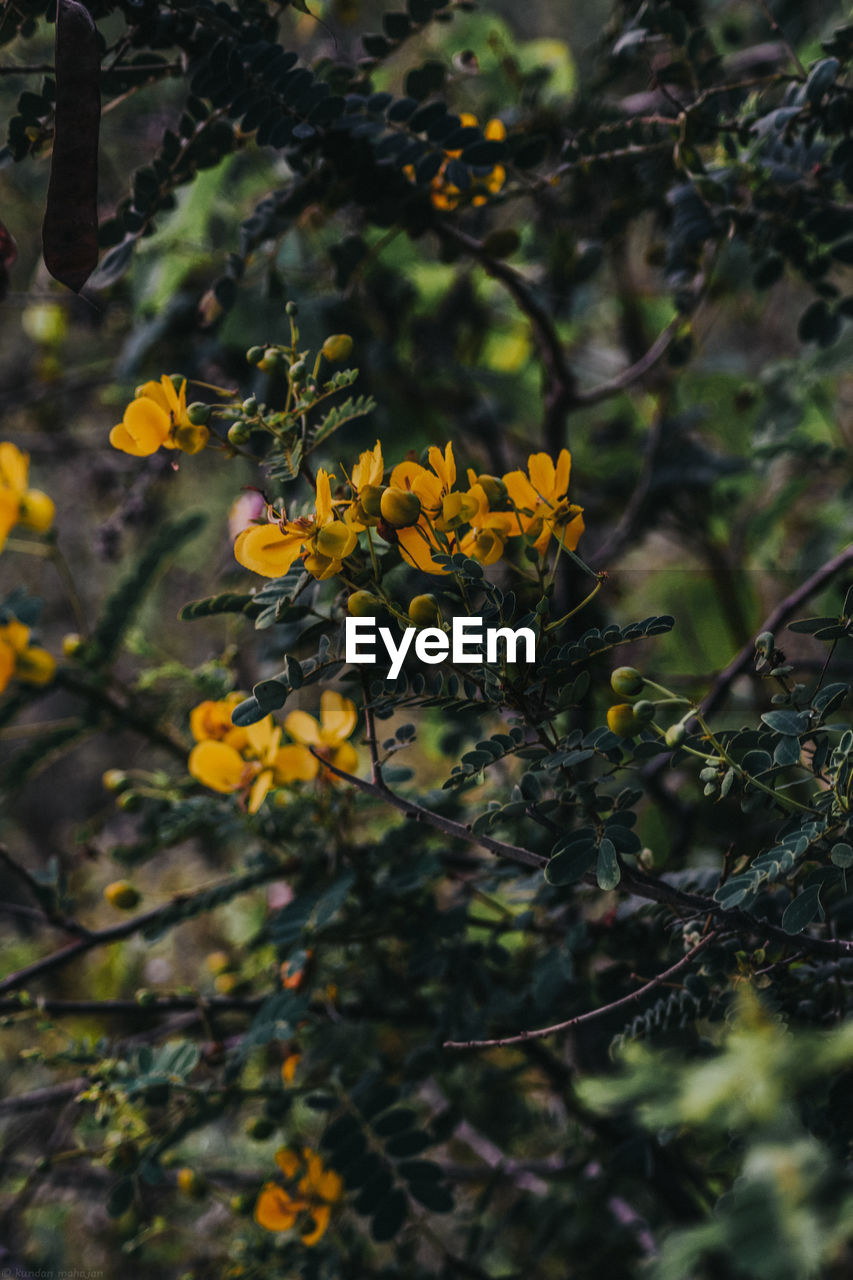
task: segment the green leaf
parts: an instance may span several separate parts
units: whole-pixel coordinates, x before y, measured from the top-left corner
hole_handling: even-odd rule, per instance
[[[788,710],[778,710],[762,714],[761,719],[767,726],[775,732],[784,736],[797,737],[808,730],[810,722],[809,712],[796,712]]]
[[[596,876],[599,887],[603,890],[612,890],[620,883],[621,873],[615,847],[611,839],[603,838],[599,847],[596,871]]]
[[[833,864],[838,867],[844,869],[850,868],[853,864],[853,847],[846,843],[841,842],[834,845],[831,850],[830,857]]]
[[[404,1225],[408,1211],[408,1203],[404,1192],[400,1188],[396,1188],[386,1196],[373,1216],[371,1224],[371,1237],[379,1243],[393,1239]]]
[[[782,918],[782,927],[788,933],[793,935],[802,931],[819,915],[823,918],[823,911],[820,900],[820,884],[812,884],[796,897],[786,908]]]
[[[597,851],[593,838],[586,842],[578,843],[551,858],[544,871],[545,879],[554,886],[561,886],[574,883],[582,878],[591,868],[597,857]]]

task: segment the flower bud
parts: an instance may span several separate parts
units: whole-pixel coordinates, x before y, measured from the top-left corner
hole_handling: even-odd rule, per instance
[[[106,886],[103,892],[103,896],[110,905],[120,910],[132,910],[139,903],[141,895],[138,890],[129,880],[118,880]]]
[[[608,726],[613,733],[620,737],[631,738],[637,735],[643,727],[638,721],[633,707],[629,704],[622,703],[609,708],[606,718]]]
[[[645,682],[642,674],[633,667],[624,666],[614,669],[611,675],[610,682],[612,691],[621,697],[635,697],[641,692]]]
[[[270,1137],[275,1131],[276,1125],[267,1118],[261,1116],[252,1118],[246,1123],[245,1130],[247,1136],[258,1141],[262,1141]]]
[[[116,803],[118,808],[126,812],[136,812],[142,807],[142,800],[138,793],[128,790],[126,790],[118,796]]]
[[[286,314],[291,317],[295,317],[298,313],[298,307],[295,301],[288,301],[285,307]]]
[[[775,637],[773,633],[769,631],[764,631],[757,636],[755,642],[755,648],[760,653],[767,653],[773,650],[775,646]]]
[[[321,350],[323,357],[330,363],[341,363],[349,358],[353,349],[353,338],[347,334],[336,334],[328,337],[325,341]]]
[[[72,658],[79,654],[85,643],[82,637],[77,633],[67,633],[62,640],[62,652],[65,657]]]
[[[212,410],[212,406],[203,402],[197,401],[187,406],[187,417],[190,423],[195,426],[204,426],[208,424]]]
[[[243,413],[250,417],[256,415],[258,410],[258,404],[257,399],[253,396],[249,396],[242,404],[242,409]]]
[[[46,532],[52,525],[55,513],[55,504],[49,496],[38,490],[33,489],[26,492],[20,500],[18,519],[20,523],[39,532]]]
[[[174,441],[177,448],[183,452],[192,455],[199,453],[205,448],[209,438],[209,430],[206,426],[182,425],[175,430]]]
[[[251,430],[245,422],[241,421],[237,421],[232,423],[227,432],[227,438],[230,444],[237,446],[245,445],[251,438]]]
[[[380,509],[383,520],[393,528],[397,529],[411,526],[416,524],[421,514],[421,503],[416,494],[406,490],[390,486],[383,492],[380,503]]]
[[[290,378],[294,383],[298,383],[304,379],[307,370],[304,360],[299,360],[290,365]]]
[[[634,704],[633,709],[635,715],[638,721],[643,724],[649,723],[654,719],[656,711],[656,707],[654,703],[648,700],[640,700]]]
[[[208,954],[205,960],[206,969],[213,975],[217,975],[228,970],[231,966],[231,961],[229,955],[224,951],[219,950]]]
[[[185,385],[186,381],[183,375],[176,373],[168,375],[168,377],[173,386],[175,391],[179,394]]]
[[[194,1169],[184,1166],[177,1171],[176,1179],[179,1189],[185,1194],[197,1200],[205,1195],[206,1185],[204,1180]]]
[[[103,773],[101,780],[103,786],[106,790],[114,792],[120,792],[126,789],[130,784],[127,774],[118,769],[109,769]]]
[[[262,371],[268,373],[273,373],[282,369],[284,365],[284,361],[282,353],[277,349],[268,349],[258,362],[258,368]]]
[[[379,518],[381,514],[381,500],[384,490],[384,486],[372,485],[365,485],[359,490],[358,499],[360,504],[368,516],[375,518]]]
[[[382,602],[371,593],[365,590],[359,590],[352,593],[347,600],[347,609],[351,616],[358,617],[376,617],[382,610]]]
[[[249,348],[246,352],[246,362],[252,365],[257,365],[265,355],[265,348],[261,346],[256,345]]]
[[[487,474],[483,474],[477,477],[477,482],[484,490],[490,509],[494,510],[506,503],[508,496],[508,491],[503,480],[498,477]]]
[[[667,747],[674,749],[681,745],[685,740],[687,736],[686,727],[682,722],[671,726],[666,732],[665,737],[665,743]]]
[[[255,1197],[246,1192],[232,1194],[229,1202],[229,1206],[232,1212],[241,1216],[245,1216],[251,1213],[254,1207]]]
[[[434,626],[439,622],[440,614],[438,603],[434,595],[430,594],[422,594],[413,598],[408,607],[408,616],[415,625],[421,627],[429,627]]]

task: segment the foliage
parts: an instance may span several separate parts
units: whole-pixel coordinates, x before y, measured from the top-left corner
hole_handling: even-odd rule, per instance
[[[0,18],[8,101],[0,259],[10,306],[2,317],[5,435],[0,447],[0,760],[4,965],[0,986],[6,1076],[3,1226],[6,1268],[264,1277],[652,1277],[656,1280],[831,1280],[849,1273],[853,1236],[849,1109],[853,789],[849,267],[853,263],[852,28],[816,6],[626,2],[571,14],[557,37],[551,6],[421,0],[384,12],[372,0],[66,3],[55,14],[22,0]],[[493,649],[456,643],[472,620],[505,633]]]

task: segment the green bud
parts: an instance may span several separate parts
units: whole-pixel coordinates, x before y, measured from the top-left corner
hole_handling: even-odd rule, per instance
[[[289,376],[292,382],[297,383],[301,382],[306,375],[307,369],[304,360],[298,360],[290,366]]]
[[[247,444],[251,437],[251,429],[244,421],[237,421],[232,423],[227,432],[227,438],[230,443],[235,446],[241,446]]]
[[[260,346],[253,346],[246,351],[246,362],[252,365],[256,365],[263,359],[265,352],[265,348]]]
[[[676,748],[684,742],[687,736],[687,731],[683,722],[672,726],[666,731],[665,738],[665,742],[666,746],[672,749]]]
[[[428,627],[437,625],[440,618],[440,610],[435,596],[431,594],[421,594],[412,599],[408,608],[408,615],[411,621],[418,627]]]
[[[353,347],[353,338],[347,334],[336,334],[328,337],[325,341],[321,350],[323,357],[330,363],[341,363],[348,359],[352,353]]]
[[[258,368],[262,371],[268,373],[273,373],[281,370],[284,366],[284,358],[282,352],[276,348],[272,348],[267,350],[258,362]]]
[[[381,501],[384,490],[384,486],[372,485],[364,485],[359,493],[359,501],[366,514],[373,518],[379,518],[381,515]]]
[[[373,617],[378,616],[382,609],[382,602],[371,593],[365,590],[357,590],[348,597],[347,606],[350,615],[356,617]]]
[[[127,812],[136,812],[142,807],[142,798],[135,792],[128,790],[118,796],[116,801],[117,807]]]
[[[612,691],[623,697],[635,697],[641,692],[645,682],[643,677],[639,671],[632,667],[622,666],[612,672],[610,682]]]
[[[508,498],[508,492],[503,480],[498,477],[488,474],[482,474],[477,477],[477,482],[484,490],[490,509],[494,510],[505,504]]]
[[[755,642],[755,647],[758,652],[763,653],[769,652],[775,648],[775,634],[769,631],[764,631],[757,636]]]
[[[291,317],[295,317],[298,313],[298,305],[293,301],[289,301],[285,307],[286,314]]]
[[[193,402],[187,408],[187,416],[191,424],[195,426],[204,426],[208,424],[211,413],[211,406],[203,402]]]
[[[186,381],[183,375],[175,373],[168,376],[176,392],[179,394]]]
[[[633,710],[638,721],[645,724],[650,722],[654,719],[656,712],[656,708],[655,704],[648,700],[640,700],[634,704]]]
[[[421,503],[417,495],[410,491],[390,486],[381,494],[380,507],[382,519],[393,528],[397,529],[411,526],[416,524],[421,514]]]
[[[252,396],[243,401],[242,408],[243,413],[249,416],[253,416],[257,414],[258,408],[256,397]]]

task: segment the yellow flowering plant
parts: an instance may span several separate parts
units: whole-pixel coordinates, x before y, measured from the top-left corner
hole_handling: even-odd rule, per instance
[[[298,1153],[290,1148],[276,1151],[275,1160],[288,1185],[284,1187],[273,1181],[265,1183],[257,1199],[254,1214],[256,1222],[268,1231],[277,1232],[291,1231],[301,1223],[306,1224],[299,1234],[302,1244],[310,1248],[319,1243],[329,1226],[334,1206],[339,1203],[343,1195],[343,1184],[339,1175],[332,1170],[326,1168],[320,1155],[307,1146]]]

